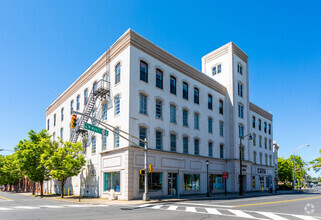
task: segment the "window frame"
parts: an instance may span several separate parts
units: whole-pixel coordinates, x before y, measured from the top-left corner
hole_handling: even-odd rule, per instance
[[[182,91],[182,98],[186,100],[190,99],[189,98],[188,94],[189,92],[189,86],[187,82],[183,82]],[[184,89],[185,87],[186,89],[187,90]]]
[[[170,76],[170,93],[176,95],[177,95],[177,78],[175,76],[171,75]],[[174,82],[174,85],[171,83]]]
[[[210,94],[208,94],[208,109],[213,110],[213,96]]]
[[[140,80],[144,82],[148,83],[148,63],[142,60],[140,60]],[[142,72],[142,64],[146,65],[146,72]],[[142,77],[143,75],[143,79]]]
[[[194,104],[199,104],[200,102],[200,92],[199,88],[195,87],[194,88]]]
[[[163,72],[160,68],[156,68],[155,75],[155,86],[160,89],[163,89]],[[160,75],[160,80],[158,76]],[[160,84],[160,85],[157,84],[161,83]]]
[[[119,82],[120,84],[121,78],[120,80],[121,74],[121,65],[119,61],[115,66],[115,84],[116,86]]]

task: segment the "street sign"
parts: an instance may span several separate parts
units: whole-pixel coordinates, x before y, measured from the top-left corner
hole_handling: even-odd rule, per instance
[[[85,124],[84,128],[91,131],[101,134],[105,136],[108,136],[108,132],[109,134],[108,130],[105,130],[93,125],[89,124],[90,123],[85,123]]]
[[[223,175],[223,179],[228,179],[228,172],[224,172]]]

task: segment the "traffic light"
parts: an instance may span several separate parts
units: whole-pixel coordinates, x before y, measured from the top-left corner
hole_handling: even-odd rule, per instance
[[[71,124],[70,125],[71,129],[75,129],[77,125],[77,117],[74,113],[71,118]]]
[[[152,173],[153,171],[153,165],[151,164],[149,164],[149,173]]]
[[[146,173],[145,169],[141,169],[140,171],[140,175],[145,175]]]

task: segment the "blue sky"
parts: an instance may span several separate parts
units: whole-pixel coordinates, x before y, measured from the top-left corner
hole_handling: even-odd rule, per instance
[[[320,1],[301,2],[297,1],[122,1],[52,1],[46,0],[32,1],[0,0],[0,91],[1,97],[0,120],[0,148],[13,149],[20,139],[26,138],[28,130],[33,129],[38,131],[45,127],[45,109],[81,74],[113,43],[130,27],[140,34],[197,69],[201,70],[201,57],[219,47],[231,41],[237,44],[249,57],[250,87],[250,100],[273,114],[274,138],[280,145],[279,156],[289,157],[295,147],[305,144],[311,144],[310,148],[300,149],[297,153],[308,161],[319,155],[321,132],[321,90],[319,85],[321,80],[321,27]]]

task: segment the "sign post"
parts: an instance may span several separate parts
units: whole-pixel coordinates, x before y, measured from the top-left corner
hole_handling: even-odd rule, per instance
[[[225,192],[225,196],[227,196],[227,183],[226,185],[228,177],[228,175],[229,177],[228,172],[224,172],[223,174],[224,184]]]

